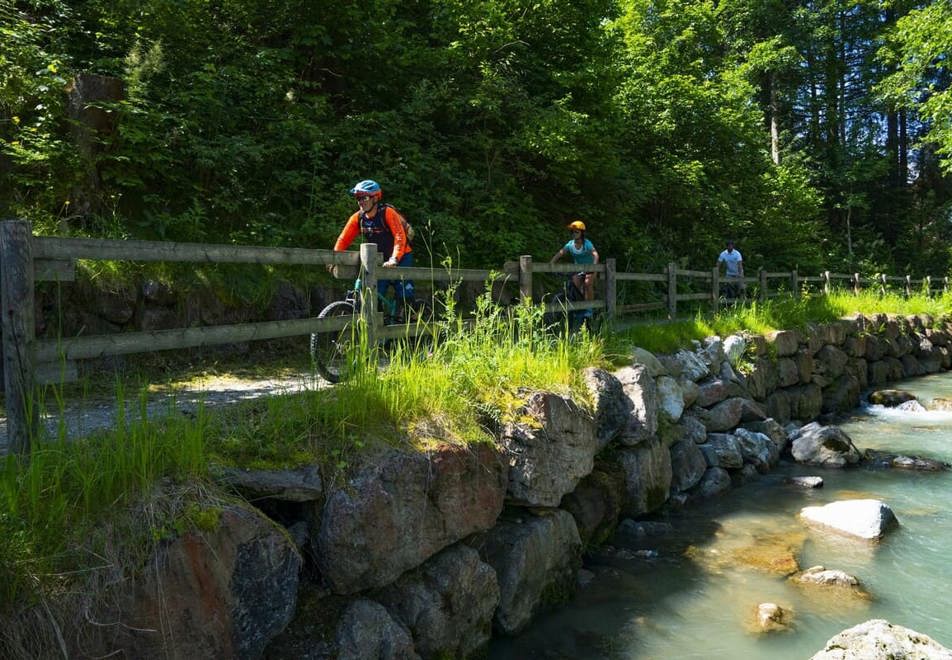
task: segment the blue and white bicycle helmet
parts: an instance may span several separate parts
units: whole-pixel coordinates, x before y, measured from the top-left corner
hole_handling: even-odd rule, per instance
[[[382,196],[382,190],[380,186],[377,182],[368,179],[361,181],[354,186],[349,192],[354,196],[370,195],[379,200]]]

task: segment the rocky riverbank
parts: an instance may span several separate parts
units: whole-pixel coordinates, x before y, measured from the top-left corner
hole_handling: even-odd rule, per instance
[[[613,372],[592,368],[584,373],[591,400],[577,401],[549,392],[524,392],[524,405],[512,422],[485,421],[496,429],[496,443],[471,447],[437,445],[424,453],[388,447],[364,455],[343,480],[330,481],[315,467],[289,471],[220,471],[219,484],[243,496],[243,500],[221,499],[215,521],[204,530],[169,534],[154,546],[139,576],[110,583],[108,605],[63,635],[71,656],[104,655],[121,649],[131,656],[408,658],[465,657],[481,650],[493,635],[519,634],[538,612],[570,597],[578,583],[583,554],[608,539],[620,524],[630,533],[655,533],[642,517],[709,499],[769,471],[783,458],[821,467],[843,468],[867,459],[830,421],[859,404],[862,390],[891,380],[950,369],[952,361],[950,328],[927,317],[851,318],[798,331],[710,339],[670,356],[635,350],[630,365]]]

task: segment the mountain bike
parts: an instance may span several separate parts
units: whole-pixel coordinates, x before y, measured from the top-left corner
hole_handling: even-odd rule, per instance
[[[550,303],[562,305],[562,309],[546,312],[544,319],[545,324],[550,327],[567,327],[570,333],[576,332],[585,324],[591,332],[597,331],[601,318],[597,311],[592,309],[572,310],[566,309],[565,303],[586,301],[584,290],[577,285],[575,280],[577,276],[584,278],[585,272],[567,274],[563,282],[561,290],[552,297]]]
[[[318,315],[320,319],[346,317],[353,321],[339,331],[312,333],[310,337],[310,352],[313,366],[317,372],[330,383],[338,383],[354,365],[359,341],[357,322],[360,317],[361,304],[361,281],[357,278],[352,289],[347,292],[343,300],[333,302],[324,307]],[[384,313],[384,326],[406,325],[408,330],[412,325],[430,321],[432,317],[430,306],[423,300],[403,301],[386,297],[383,292],[377,290],[378,308]],[[386,344],[384,339],[376,348],[385,348]]]

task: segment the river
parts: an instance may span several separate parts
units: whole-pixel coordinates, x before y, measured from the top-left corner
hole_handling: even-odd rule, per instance
[[[675,532],[639,546],[641,556],[595,555],[585,565],[596,576],[569,604],[541,616],[518,638],[494,640],[489,656],[495,660],[534,658],[651,659],[696,658],[808,659],[839,631],[872,618],[882,618],[926,634],[952,649],[952,571],[949,566],[952,531],[952,472],[924,473],[895,470],[820,470],[787,464],[721,498],[668,517]],[[857,446],[952,461],[952,412],[909,413],[873,406],[859,409],[842,425]],[[811,531],[796,519],[801,507],[860,497],[882,498],[894,511],[901,524],[878,546]],[[792,547],[802,569],[817,565],[844,570],[860,579],[871,599],[848,597],[796,586],[783,577],[749,567],[737,557],[770,546]],[[758,603],[773,602],[793,611],[792,631],[758,635],[749,629]],[[924,399],[952,396],[952,372],[908,381],[897,385]],[[784,484],[784,476],[818,474],[826,480],[823,489],[804,490]]]

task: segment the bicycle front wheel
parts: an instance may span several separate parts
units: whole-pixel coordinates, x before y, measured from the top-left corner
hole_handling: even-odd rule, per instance
[[[315,369],[324,379],[331,383],[338,383],[346,372],[348,365],[347,361],[354,355],[354,345],[356,338],[356,330],[353,324],[341,330],[311,334],[310,347],[312,362]],[[356,321],[356,307],[352,301],[338,301],[328,305],[319,313],[318,318],[350,317]]]

